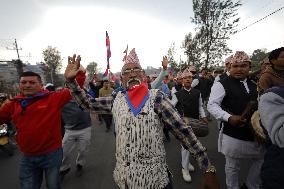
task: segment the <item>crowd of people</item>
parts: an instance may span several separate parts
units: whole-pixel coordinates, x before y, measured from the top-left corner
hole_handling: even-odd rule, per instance
[[[99,120],[105,122],[107,132],[113,128],[116,144],[116,164],[113,174],[115,182],[119,188],[124,189],[169,189],[173,188],[171,174],[167,164],[164,143],[170,141],[169,133],[173,134],[181,143],[181,171],[184,181],[189,182],[193,181],[190,174],[196,169],[190,161],[190,155],[198,162],[199,168],[203,170],[201,188],[216,189],[220,187],[216,173],[216,169],[207,153],[206,147],[197,138],[208,136],[208,125],[210,121],[217,120],[219,132],[218,143],[218,151],[224,155],[225,159],[224,165],[227,189],[281,189],[284,184],[284,108],[284,46],[270,52],[269,56],[260,62],[261,70],[251,74],[251,59],[244,51],[238,51],[227,58],[224,63],[225,68],[222,72],[218,70],[211,71],[205,68],[198,71],[194,65],[190,66],[174,75],[169,75],[167,71],[168,62],[167,57],[163,56],[162,65],[163,69],[159,75],[153,77],[147,76],[142,68],[134,48],[128,55],[121,70],[120,82],[113,83],[107,78],[93,82],[86,81],[85,70],[80,64],[81,57],[74,55],[68,58],[68,64],[65,71],[66,87],[57,91],[51,83],[44,86],[39,74],[29,71],[21,74],[19,84],[20,94],[1,104],[0,115],[0,124],[12,122],[16,129],[16,141],[22,154],[19,173],[20,185],[22,189],[40,189],[44,173],[47,187],[51,189],[60,189],[64,178],[71,168],[70,158],[74,145],[77,145],[76,176],[81,176],[86,165],[86,157],[91,139],[91,128],[92,124],[90,113],[96,113]],[[251,161],[246,181],[239,184],[240,161]]]

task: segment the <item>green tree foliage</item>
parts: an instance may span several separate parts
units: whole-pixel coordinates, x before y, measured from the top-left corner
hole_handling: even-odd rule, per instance
[[[17,59],[16,60],[12,60],[12,62],[16,68],[17,70],[17,72],[19,76],[23,73],[23,69],[24,65],[22,61],[23,60]]]
[[[260,61],[261,61],[266,57],[268,56],[267,50],[265,49],[257,49],[255,50],[254,50],[251,57],[252,65],[252,70],[254,71],[260,69]]]
[[[179,68],[177,63],[176,62],[174,57],[176,52],[176,50],[175,43],[172,43],[168,50],[167,57],[169,62],[169,66],[175,74],[177,72]]]
[[[47,48],[43,50],[43,54],[44,62],[42,62],[40,63],[41,67],[44,72],[46,79],[47,82],[50,82],[57,86],[61,86],[62,82],[59,76],[58,75],[62,66],[62,62],[61,53],[54,47],[48,46]]]
[[[193,33],[188,33],[185,37],[185,38],[182,44],[182,49],[184,49],[184,53],[187,57],[187,66],[192,65],[194,65],[199,68],[201,65],[201,50],[200,46],[199,41],[196,37],[191,34]]]
[[[95,62],[91,62],[87,65],[86,69],[88,73],[88,81],[92,81],[93,79],[94,74],[98,72],[97,67],[98,64]]]
[[[227,54],[232,51],[228,48],[227,41],[231,35],[236,32],[237,23],[239,22],[239,18],[237,18],[237,10],[241,5],[240,1],[234,2],[231,0],[193,0],[193,5],[194,17],[190,20],[196,25],[196,29],[197,33],[195,37],[199,40],[201,50],[202,50],[202,60],[203,67],[208,67],[210,63],[210,65],[215,65],[221,62],[223,56]]]

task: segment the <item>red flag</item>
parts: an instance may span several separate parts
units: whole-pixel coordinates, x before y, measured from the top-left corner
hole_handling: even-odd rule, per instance
[[[109,60],[111,56],[110,43],[108,32],[106,30],[106,41],[107,55],[107,69],[110,69]]]
[[[108,67],[103,75],[103,79],[104,78],[108,76]]]
[[[115,73],[114,75],[111,71],[110,73],[111,75],[111,80],[114,81],[116,81],[117,77],[116,79]]]

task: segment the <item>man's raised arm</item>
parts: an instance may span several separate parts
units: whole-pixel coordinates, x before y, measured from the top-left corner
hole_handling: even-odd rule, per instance
[[[109,113],[111,110],[113,99],[112,97],[105,97],[97,98],[95,99],[89,96],[85,91],[80,88],[75,79],[77,74],[81,71],[80,67],[80,63],[81,59],[80,55],[76,56],[74,53],[73,57],[68,57],[68,64],[65,71],[64,76],[66,80],[66,85],[70,90],[73,97],[80,107],[86,110],[92,110],[98,113]]]

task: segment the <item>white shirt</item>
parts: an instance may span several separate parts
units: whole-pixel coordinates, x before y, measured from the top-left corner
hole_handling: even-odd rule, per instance
[[[193,80],[191,86],[193,88],[199,84],[199,80],[200,79],[196,78],[194,79]]]
[[[228,122],[228,118],[232,115],[222,109],[221,106],[222,101],[226,94],[223,85],[219,82],[215,82],[217,83],[214,83],[211,89],[211,91],[209,99],[207,106],[208,111],[217,119],[219,120]],[[247,79],[244,80],[239,82],[243,83],[243,84],[246,89],[247,93],[249,93],[249,89],[247,83]]]
[[[217,75],[214,80],[214,83],[218,82],[220,79],[220,75]],[[226,73],[228,77],[230,74],[227,70]]]
[[[202,118],[206,117],[205,112],[203,106],[201,95],[200,93],[199,102],[199,114],[201,118]],[[172,95],[172,97],[171,102],[173,106],[177,106],[176,105],[178,101],[178,100],[175,94],[177,92],[175,88],[173,87],[172,91],[171,89]],[[189,92],[190,92],[191,88],[189,90],[184,88],[183,89],[185,90]]]

